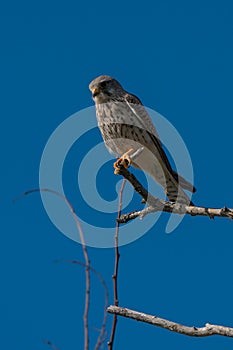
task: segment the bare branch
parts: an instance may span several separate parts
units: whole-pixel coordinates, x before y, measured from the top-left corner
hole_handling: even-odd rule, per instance
[[[89,264],[89,267],[90,271],[94,273],[97,277],[102,285],[104,290],[105,299],[104,312],[103,320],[101,330],[100,328],[100,333],[97,340],[94,350],[98,350],[105,340],[106,338],[106,333],[107,313],[107,309],[109,298],[109,294],[107,285],[102,275],[95,269],[91,266]],[[86,267],[85,263],[75,260],[67,260],[59,259],[61,260],[56,260],[56,262],[67,262],[78,265],[84,267]]]
[[[107,310],[109,313],[133,319],[141,322],[148,323],[155,326],[159,327],[178,333],[193,337],[204,337],[216,335],[224,336],[229,337],[233,337],[233,328],[223,326],[208,324],[208,323],[203,327],[187,326],[174,322],[161,318],[132,310],[114,305],[115,306],[109,306]]]
[[[83,318],[84,324],[84,350],[88,350],[89,348],[89,334],[88,317],[90,302],[90,262],[84,236],[80,222],[72,205],[64,195],[54,190],[46,188],[41,188],[39,189],[34,189],[27,191],[23,193],[23,196],[26,195],[37,192],[48,192],[53,194],[59,197],[66,203],[69,208],[74,219],[79,233],[82,247],[85,261],[85,267],[86,265],[85,272],[86,278],[85,280],[86,284],[85,301],[85,305]]]
[[[188,214],[192,216],[207,216],[212,219],[215,217],[227,217],[231,219],[233,218],[233,210],[226,207],[220,208],[211,208],[192,206],[188,206],[180,204],[175,204],[171,202],[167,202],[163,201],[164,203],[163,208],[159,202],[158,206],[149,206],[140,211],[136,211],[126,214],[121,215],[120,219],[117,219],[119,223],[126,223],[138,217],[143,218],[148,214],[160,211],[168,212],[182,215],[183,214]]]
[[[118,216],[117,219],[116,225],[115,242],[115,262],[114,273],[112,277],[113,281],[114,295],[114,303],[117,307],[119,302],[118,297],[118,276],[119,258],[120,258],[118,241],[119,237],[119,221],[118,221],[121,215],[122,205],[122,201],[123,193],[126,182],[124,178],[121,188],[119,192]],[[108,350],[112,350],[116,329],[117,320],[117,316],[115,315],[114,315],[110,339],[108,342]]]
[[[118,170],[118,174],[123,176],[127,180],[128,180],[135,190],[143,199],[149,206],[144,209],[140,211],[136,211],[126,214],[121,215],[117,220],[120,223],[125,223],[138,217],[142,218],[150,213],[161,211],[177,214],[183,215],[184,214],[188,214],[192,216],[206,216],[212,219],[215,217],[225,217],[233,219],[233,209],[225,207],[221,208],[211,208],[195,206],[190,206],[178,203],[174,203],[160,199],[151,195],[142,185],[136,178],[135,176],[122,166],[120,165]]]

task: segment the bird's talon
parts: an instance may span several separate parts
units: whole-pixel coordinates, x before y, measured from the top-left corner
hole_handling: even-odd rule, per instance
[[[119,158],[114,164],[114,174],[119,174],[120,167],[122,166],[127,169],[129,165],[129,161],[127,159]]]
[[[124,167],[126,170],[129,166],[131,162],[130,155],[132,152],[133,154],[133,149],[130,149],[129,151],[125,153],[122,157],[118,158],[116,162],[114,164],[114,174],[119,174],[119,170],[120,166],[124,166]]]

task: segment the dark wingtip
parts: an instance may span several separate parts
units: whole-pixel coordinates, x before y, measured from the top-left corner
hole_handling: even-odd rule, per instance
[[[195,193],[197,190],[194,186],[185,179],[174,170],[172,170],[173,174],[173,176],[175,179],[183,189],[185,189],[191,192],[191,193]]]
[[[193,190],[192,193],[195,193],[197,191],[196,187],[193,186]]]

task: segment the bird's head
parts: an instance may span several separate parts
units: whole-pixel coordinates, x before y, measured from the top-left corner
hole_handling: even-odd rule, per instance
[[[89,88],[92,94],[93,100],[97,103],[105,103],[113,100],[120,96],[124,93],[124,91],[122,87],[118,81],[112,77],[103,75],[96,78],[89,84]]]

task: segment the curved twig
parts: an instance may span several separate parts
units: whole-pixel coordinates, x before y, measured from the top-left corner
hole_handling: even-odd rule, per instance
[[[94,273],[96,275],[103,287],[104,291],[105,298],[104,313],[101,330],[95,346],[94,350],[98,350],[105,340],[106,338],[106,331],[107,315],[107,310],[109,299],[109,294],[107,285],[102,275],[95,269],[91,266],[89,266],[90,271]],[[82,267],[86,267],[85,263],[75,260],[68,260],[60,259],[55,261],[56,262],[66,262],[82,266]]]
[[[39,189],[35,189],[29,190],[23,193],[22,196],[37,192],[48,192],[58,196],[59,197],[67,204],[75,221],[80,237],[84,257],[85,261],[85,266],[86,266],[85,270],[86,280],[85,278],[86,286],[85,301],[85,305],[83,318],[84,322],[84,350],[88,350],[89,348],[89,332],[88,317],[90,302],[90,262],[84,236],[80,222],[73,206],[72,205],[64,195],[54,190],[46,188],[41,188]],[[18,197],[15,201],[19,199],[21,197]]]

